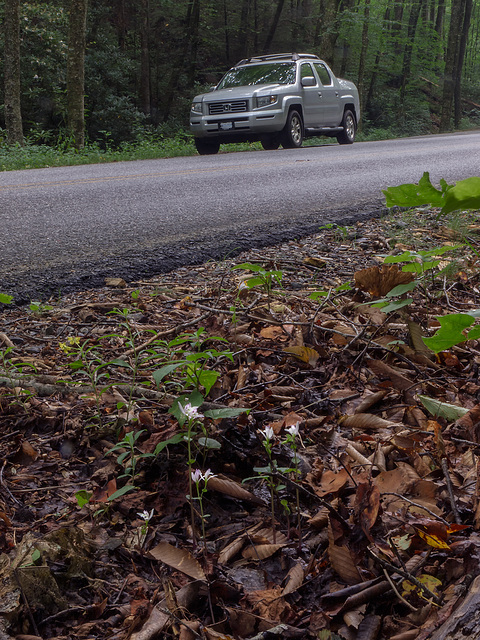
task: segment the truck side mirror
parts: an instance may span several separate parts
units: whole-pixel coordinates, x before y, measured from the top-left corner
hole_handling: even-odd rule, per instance
[[[317,83],[314,77],[312,76],[306,76],[301,79],[301,85],[304,87],[316,86]]]

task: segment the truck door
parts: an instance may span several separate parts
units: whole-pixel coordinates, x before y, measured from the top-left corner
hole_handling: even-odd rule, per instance
[[[322,126],[322,102],[320,94],[319,96],[320,88],[317,78],[310,63],[302,63],[300,69],[300,75],[301,81],[306,78],[311,78],[315,85],[311,86],[302,86],[304,117],[304,126],[308,128]]]
[[[331,75],[325,64],[321,62],[315,62],[314,66],[320,82],[320,86],[318,90],[321,97],[322,110],[323,116],[323,125],[328,126],[338,126],[342,120],[343,114],[341,111],[341,102],[338,88],[334,85],[334,80]]]

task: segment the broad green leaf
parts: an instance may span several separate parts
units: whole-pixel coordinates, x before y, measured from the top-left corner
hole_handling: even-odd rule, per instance
[[[415,207],[425,205],[430,205],[436,207],[441,207],[444,203],[444,196],[443,192],[436,189],[432,184],[430,180],[429,173],[425,172],[420,180],[418,184],[405,184],[395,187],[391,187],[383,191],[386,198],[386,206],[390,208],[394,206],[407,207]]]
[[[467,340],[471,340],[480,338],[480,325],[477,325],[470,330],[467,335]]]
[[[403,262],[410,262],[414,259],[415,255],[415,254],[409,251],[405,251],[401,254],[396,256],[388,256],[384,259],[384,263],[387,264],[391,264]]]
[[[87,504],[92,496],[92,493],[89,492],[85,490],[81,490],[75,493],[75,497],[77,501],[78,506],[81,508]]]
[[[233,267],[232,269],[236,270],[237,269],[249,270],[253,272],[264,272],[265,270],[262,266],[250,263],[243,263]]]
[[[14,297],[6,294],[4,294],[0,293],[0,303],[5,304],[9,304],[12,302],[13,298]]]
[[[265,279],[260,277],[253,277],[245,281],[245,283],[248,288],[252,288],[256,286],[261,286],[265,284]]]
[[[417,285],[417,281],[413,280],[412,282],[404,284],[397,285],[386,294],[386,297],[391,298],[389,297],[394,297],[402,295],[407,292],[412,291]]]
[[[457,210],[474,209],[480,209],[480,177],[471,177],[464,180],[459,181],[446,193],[445,202],[442,209],[442,213],[446,214]]]
[[[454,422],[460,418],[468,412],[468,409],[440,401],[439,400],[422,395],[418,395],[417,397],[430,414],[436,417],[440,417],[445,419],[449,422]]]
[[[459,313],[457,314],[448,314],[437,318],[441,326],[433,336],[429,338],[423,338],[424,343],[435,353],[447,350],[454,346],[463,342],[467,339],[463,332],[466,328],[471,326],[475,320],[471,315]]]
[[[221,449],[221,443],[214,439],[210,438],[200,437],[198,440],[199,445],[208,449]]]
[[[158,455],[164,449],[168,446],[177,444],[183,441],[185,437],[184,433],[177,433],[177,434],[168,439],[157,444],[154,451],[154,455]]]
[[[152,376],[157,384],[158,386],[166,376],[170,374],[184,364],[183,360],[173,363],[164,366],[157,370],[153,372]]]
[[[399,299],[399,300],[382,303],[376,303],[371,306],[379,308],[385,313],[389,313],[393,311],[396,311],[406,306],[407,306],[413,302],[413,298],[408,298],[404,299]]]
[[[135,489],[134,485],[126,484],[121,488],[116,491],[111,495],[108,497],[107,501],[110,502],[118,498]]]
[[[236,417],[244,413],[249,413],[250,409],[240,408],[234,408],[227,407],[223,408],[205,411],[204,415],[209,418],[213,420]]]

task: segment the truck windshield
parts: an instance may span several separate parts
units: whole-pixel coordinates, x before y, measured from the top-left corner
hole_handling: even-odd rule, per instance
[[[243,66],[238,68],[234,68],[227,72],[218,85],[216,89],[221,89],[233,87],[276,83],[274,84],[293,84],[295,81],[295,63],[272,63],[248,66]]]

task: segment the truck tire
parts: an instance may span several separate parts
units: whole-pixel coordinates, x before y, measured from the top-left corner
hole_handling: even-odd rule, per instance
[[[355,118],[353,114],[350,110],[345,110],[341,125],[344,129],[337,136],[337,140],[339,144],[351,144],[355,141],[356,127],[356,122]]]
[[[261,137],[260,141],[263,149],[268,150],[275,150],[279,148],[280,144],[280,136],[277,134],[266,134]]]
[[[213,139],[194,138],[195,147],[200,155],[212,155],[218,153],[220,146],[220,141]]]
[[[282,146],[287,149],[290,148],[299,148],[302,146],[303,138],[303,122],[299,112],[293,109],[289,112],[285,126],[282,132],[281,141]]]

